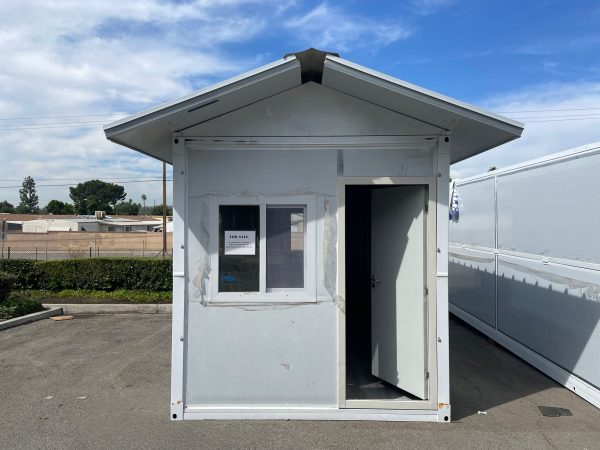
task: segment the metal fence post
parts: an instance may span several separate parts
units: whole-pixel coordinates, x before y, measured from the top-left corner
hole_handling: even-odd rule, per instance
[[[90,245],[89,250],[89,257],[92,258],[92,248]]]
[[[37,262],[38,258],[38,250],[36,245],[35,250],[35,259]]]
[[[12,247],[8,246],[8,259],[10,259],[11,252],[11,248]]]

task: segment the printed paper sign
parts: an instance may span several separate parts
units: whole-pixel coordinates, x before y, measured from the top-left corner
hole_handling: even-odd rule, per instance
[[[255,245],[256,232],[254,231],[224,231],[224,255],[255,255],[256,250]]]

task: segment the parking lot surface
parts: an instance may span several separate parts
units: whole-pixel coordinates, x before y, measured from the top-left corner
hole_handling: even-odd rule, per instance
[[[453,420],[451,424],[355,422],[245,421],[170,422],[169,417],[170,361],[170,315],[112,315],[76,316],[74,320],[58,322],[45,320],[0,332],[0,449],[83,449],[110,448],[139,449],[206,448],[277,448],[369,449],[386,448],[536,448],[600,449],[600,411],[456,319],[451,320],[451,397]],[[572,417],[543,417],[537,406],[552,406],[570,409]]]

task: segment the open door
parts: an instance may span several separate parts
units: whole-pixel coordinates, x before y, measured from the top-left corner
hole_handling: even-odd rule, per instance
[[[373,375],[421,399],[427,398],[426,349],[426,226],[425,206],[427,202],[427,191],[425,186],[415,185],[374,188],[371,193],[371,348]]]

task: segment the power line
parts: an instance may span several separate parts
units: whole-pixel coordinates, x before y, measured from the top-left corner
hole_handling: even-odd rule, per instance
[[[562,115],[550,116],[552,115],[544,116],[533,116],[517,118],[515,118],[519,120],[540,119],[556,119],[579,118],[595,118],[599,116],[600,116],[600,113],[596,114],[586,114]]]
[[[0,127],[0,131],[11,131],[26,130],[49,129],[53,129],[76,128],[94,128],[99,127],[105,122],[100,122],[94,125],[68,125],[48,126],[26,127],[15,126],[11,128],[5,127],[7,128]]]
[[[0,129],[4,128],[13,127],[27,127],[48,126],[71,125],[99,124],[105,123],[105,121],[95,120],[94,121],[72,122],[63,122],[43,123],[39,123],[17,124],[4,124],[0,125]]]
[[[557,122],[575,121],[592,120],[600,120],[600,117],[592,117],[588,118],[584,118],[564,119],[556,119],[542,120],[538,120],[526,121],[525,123],[536,123]]]
[[[600,107],[596,107],[592,108],[574,108],[570,109],[566,108],[562,109],[554,109],[532,110],[509,111],[505,111],[497,112],[499,114],[508,114],[527,113],[550,112],[574,111],[600,110]]]
[[[41,187],[69,187],[75,185],[72,183],[70,184],[39,184],[41,185],[36,184],[36,188]],[[162,182],[162,177],[161,179],[141,180],[136,180],[132,181],[122,182],[124,184],[138,183],[153,182]],[[21,185],[15,185],[13,186],[0,186],[0,189],[7,189],[20,188],[23,186]],[[167,181],[172,181],[172,179],[168,179]]]
[[[42,130],[53,129],[67,129],[72,128],[76,129],[93,128],[99,127],[105,123],[105,120],[97,120],[93,121],[77,122],[31,123],[26,123],[6,124],[0,125],[0,131]],[[590,116],[600,116],[600,113],[590,113],[586,114],[572,114],[552,116],[543,116],[515,118],[517,120],[521,120],[527,123],[558,122],[562,121],[585,120],[592,120],[600,118]],[[50,119],[83,118],[81,117],[103,117],[126,116],[126,113],[111,113],[109,114],[96,114],[76,115],[54,116],[38,116],[14,118],[0,118],[1,121],[19,120]],[[581,111],[593,111],[600,110],[600,106],[595,108],[573,108],[551,109],[508,111],[497,112],[501,114],[537,113],[552,112]]]
[[[35,180],[40,181],[72,181],[89,180],[89,177],[75,178],[37,178],[36,176]],[[127,177],[123,178],[102,178],[102,181],[135,181],[139,180],[139,177]],[[0,182],[5,182],[20,181],[23,179],[0,179]],[[152,181],[161,180],[163,179],[158,177],[156,178],[143,178]]]
[[[0,118],[0,120],[26,120],[47,119],[53,119],[57,118],[61,119],[66,118],[94,117],[109,117],[118,115],[123,116],[129,115],[129,113],[109,113],[107,114],[93,114],[75,115],[53,116],[44,116],[22,117],[18,117]]]
[[[124,116],[130,115],[130,113],[107,113],[103,114],[90,114],[68,115],[46,116],[15,117],[0,117],[0,120],[6,121],[15,120],[25,120],[48,119],[61,119],[70,118],[93,117],[101,117]],[[600,107],[592,107],[590,108],[569,108],[547,109],[529,110],[507,111],[498,111],[497,114],[509,114],[526,113],[549,112],[577,111],[600,110]]]

